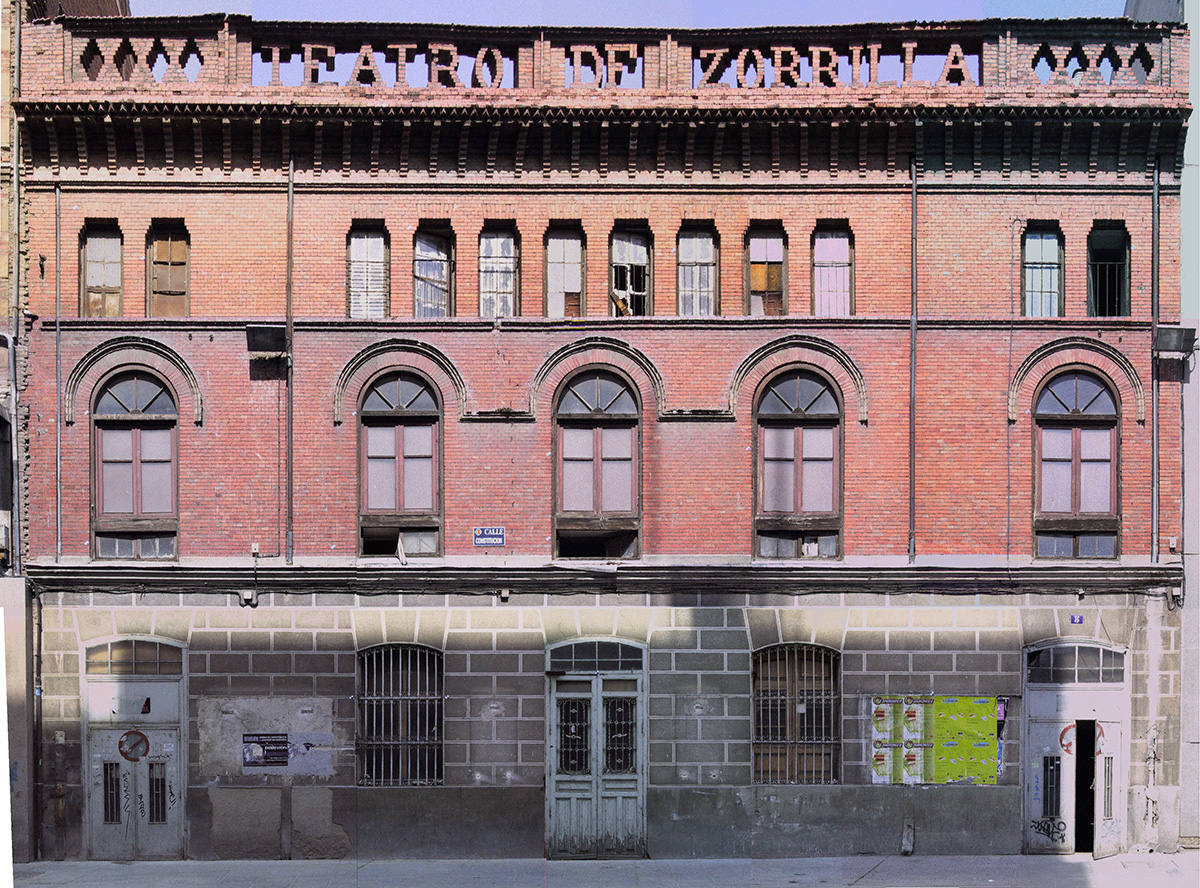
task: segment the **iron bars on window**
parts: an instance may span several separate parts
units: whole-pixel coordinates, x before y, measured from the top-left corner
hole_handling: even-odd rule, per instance
[[[359,651],[358,658],[357,729],[356,750],[358,786],[434,785],[443,783],[442,737],[443,733],[443,657],[442,652],[416,645],[382,645]]]
[[[839,687],[840,657],[836,651],[812,645],[786,644],[766,648],[755,653],[753,668],[753,744],[754,782],[765,784],[834,784],[839,782],[840,758],[840,694]]]

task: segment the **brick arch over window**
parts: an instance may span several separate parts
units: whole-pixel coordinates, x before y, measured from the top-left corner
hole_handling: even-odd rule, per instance
[[[443,404],[443,415],[449,414],[452,400],[457,402],[457,410],[460,417],[465,414],[468,394],[463,378],[449,358],[435,347],[415,340],[389,339],[374,343],[361,350],[346,363],[335,382],[333,393],[333,421],[336,426],[344,421],[346,395],[349,391],[351,403],[356,403],[365,385],[380,372],[404,366],[420,371],[430,378],[440,390]]]
[[[740,412],[748,416],[753,413],[755,395],[766,378],[789,366],[808,365],[822,370],[838,387],[844,402],[844,414],[848,417],[856,412],[859,423],[866,424],[868,420],[868,394],[864,377],[850,356],[837,345],[815,337],[796,335],[773,340],[761,346],[749,354],[732,375],[729,386],[729,410],[735,417]]]
[[[1105,342],[1084,337],[1065,337],[1045,344],[1031,352],[1014,373],[1008,393],[1008,421],[1015,424],[1020,416],[1029,416],[1032,409],[1034,394],[1038,387],[1059,368],[1076,365],[1097,371],[1111,382],[1125,413],[1132,402],[1137,422],[1145,423],[1145,397],[1143,384],[1133,364],[1122,352]]]
[[[203,396],[196,377],[189,365],[178,353],[163,343],[143,337],[127,336],[109,340],[94,348],[78,361],[69,374],[64,387],[64,420],[68,425],[75,422],[75,402],[80,391],[86,394],[85,401],[90,397],[97,384],[115,370],[127,367],[144,367],[161,375],[173,390],[181,417],[191,413],[197,426],[203,423]]]
[[[557,350],[546,359],[533,377],[530,394],[530,410],[533,415],[553,415],[555,396],[567,376],[585,367],[611,367],[624,373],[638,391],[643,419],[651,403],[656,406],[657,415],[661,415],[665,402],[665,389],[661,373],[649,358],[639,350],[618,339],[595,336],[578,340]]]

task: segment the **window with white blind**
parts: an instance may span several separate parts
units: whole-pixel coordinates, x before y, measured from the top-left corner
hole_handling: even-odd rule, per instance
[[[516,239],[512,231],[484,231],[479,238],[479,315],[486,318],[511,317],[517,314],[518,259]]]
[[[715,238],[713,232],[700,229],[681,231],[678,240],[678,312],[684,316],[707,316],[717,314],[717,254]]]
[[[360,319],[375,319],[388,317],[389,311],[389,254],[386,234],[382,229],[362,227],[351,230],[348,241],[347,278],[348,317]]]
[[[80,249],[80,270],[81,294],[80,315],[87,317],[120,317],[122,312],[122,235],[114,224],[90,224],[81,238]]]
[[[849,231],[842,229],[818,230],[813,236],[812,253],[812,271],[813,315],[820,317],[847,317],[853,314],[853,244]]]

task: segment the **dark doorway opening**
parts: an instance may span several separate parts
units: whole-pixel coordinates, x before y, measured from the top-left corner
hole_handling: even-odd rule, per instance
[[[1094,849],[1096,734],[1096,724],[1094,720],[1076,720],[1075,844],[1076,852],[1091,853]]]

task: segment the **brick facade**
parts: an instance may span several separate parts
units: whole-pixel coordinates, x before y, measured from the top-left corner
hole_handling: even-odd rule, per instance
[[[82,657],[99,641],[161,639],[185,648],[186,815],[178,854],[197,857],[538,855],[555,852],[554,673],[546,650],[581,638],[622,640],[643,649],[638,852],[659,856],[831,854],[891,849],[911,821],[925,851],[1029,850],[1027,794],[1039,762],[1027,745],[1027,651],[1059,641],[1117,650],[1125,657],[1122,711],[1078,719],[1122,718],[1123,844],[1173,848],[1182,683],[1178,610],[1182,453],[1178,383],[1155,369],[1152,334],[1179,319],[1179,153],[1187,114],[1185,30],[1087,21],[1082,80],[1030,74],[1043,43],[1065,70],[1076,26],[1032,21],[877,27],[886,73],[875,76],[868,26],[732,34],[727,87],[706,88],[701,70],[712,34],[452,29],[450,56],[507,59],[502,86],[415,84],[416,56],[439,63],[438,28],[330,27],[328,54],[300,29],[235,16],[106,23],[67,20],[25,26],[29,81],[20,98],[25,226],[22,466],[30,509],[24,532],[40,637],[40,853],[71,856],[139,854],[100,849],[88,732],[97,715]],[[776,560],[756,555],[761,455],[756,407],[770,381],[797,367],[827,381],[838,402],[836,557]],[[1035,398],[1047,381],[1072,368],[1100,378],[1115,398],[1115,558],[1037,558],[1034,519],[1039,458]],[[636,558],[559,558],[560,394],[578,372],[597,367],[626,380],[636,403]],[[174,398],[172,559],[101,559],[97,392],[131,366],[160,379]],[[396,370],[427,380],[437,397],[437,555],[363,556],[361,398],[371,383]],[[887,786],[872,777],[872,700],[880,695],[991,697],[1005,702],[995,785]],[[364,786],[355,761],[363,736],[360,652],[378,645],[415,645],[442,655],[438,785]],[[781,644],[837,654],[836,769],[822,785],[756,783],[756,656]],[[386,316],[348,318],[348,235],[361,222],[387,234]],[[1098,318],[1089,309],[1089,234],[1115,221],[1127,232],[1128,315]],[[853,236],[853,315],[821,318],[814,309],[814,233],[833,223]],[[188,236],[186,317],[147,317],[152,233],[168,222]],[[650,317],[610,316],[611,235],[637,229],[649,235]],[[1052,222],[1061,241],[1061,317],[1029,318],[1023,298],[1023,237]],[[292,730],[302,721],[325,765],[258,772],[229,764],[235,734]],[[480,318],[480,234],[501,225],[518,246],[514,317]],[[678,236],[699,224],[717,245],[713,316],[679,316]],[[452,316],[414,318],[417,232],[452,233]],[[547,238],[567,228],[583,237],[583,317],[547,318]],[[95,231],[120,234],[120,313],[81,317],[85,245]],[[751,317],[749,235],[770,228],[784,237],[784,315]],[[808,63],[782,84],[756,89],[745,65],[794,43]],[[289,332],[292,368],[250,353],[246,327],[268,323]],[[820,85],[823,46],[863,62]],[[987,811],[987,827],[967,835],[937,811]],[[634,44],[636,82],[616,85],[619,42]],[[605,87],[571,86],[598,58],[609,73]],[[502,525],[504,546],[479,548],[472,530]],[[408,87],[389,76],[397,52],[410,59]],[[1119,62],[1110,84],[1098,72],[1109,48]],[[271,52],[294,55],[272,83]],[[336,76],[325,72],[322,53],[342,59]]]

